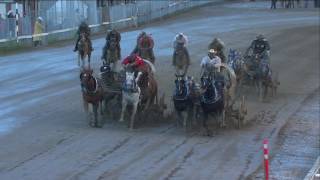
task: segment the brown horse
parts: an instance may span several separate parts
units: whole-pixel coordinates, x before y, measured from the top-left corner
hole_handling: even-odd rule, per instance
[[[81,33],[80,36],[80,40],[78,46],[78,64],[80,67],[80,58],[82,62],[82,66],[86,65],[85,64],[85,58],[87,57],[89,65],[90,68],[91,51],[89,41],[90,41],[86,35],[85,33]]]
[[[189,65],[190,65],[190,59],[189,54],[187,49],[185,48],[183,43],[177,43],[177,46],[174,52],[173,56],[173,60],[172,64],[175,66],[176,70],[176,74],[179,75],[185,75],[187,73]]]
[[[154,104],[155,100],[157,105],[158,103],[158,95],[157,97],[158,91],[158,86],[155,78],[153,74],[151,73],[143,73],[139,79],[138,84],[141,90],[141,100],[140,104],[143,109],[143,111],[146,111],[150,106]]]
[[[89,103],[92,104],[94,116],[94,122],[90,121],[89,125],[93,127],[102,127],[102,123],[99,121],[98,114],[98,110],[100,106],[100,112],[101,116],[103,114],[102,109],[103,94],[103,90],[101,85],[97,79],[93,75],[93,70],[89,68],[90,69],[87,69],[83,68],[80,74],[80,78],[82,91],[83,102],[85,111],[88,115],[88,108]]]

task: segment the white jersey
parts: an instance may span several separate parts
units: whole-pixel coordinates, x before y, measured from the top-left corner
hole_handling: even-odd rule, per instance
[[[206,73],[217,71],[219,72],[220,70],[221,63],[221,59],[217,56],[215,56],[215,57],[211,59],[209,56],[206,56],[202,58],[201,65],[200,63],[201,68],[203,68]]]

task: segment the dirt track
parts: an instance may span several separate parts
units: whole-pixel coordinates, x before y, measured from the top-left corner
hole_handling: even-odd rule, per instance
[[[270,99],[265,103],[259,103],[250,90],[247,95],[249,111],[248,124],[240,130],[230,128],[218,131],[214,138],[202,137],[195,133],[187,134],[167,123],[147,124],[130,133],[126,126],[110,120],[102,129],[89,128],[83,110],[78,76],[79,70],[76,64],[75,54],[71,53],[72,45],[64,47],[39,50],[10,56],[0,57],[1,90],[0,97],[0,179],[145,179],[244,179],[259,167],[262,159],[261,146],[263,138],[269,138],[272,146],[279,140],[278,133],[298,108],[305,105],[304,100],[319,89],[319,11],[312,9],[280,9],[276,11],[269,10],[269,3],[260,3],[241,5],[235,3],[200,8],[167,20],[146,26],[144,30],[152,33],[156,43],[155,54],[157,58],[156,66],[160,89],[167,93],[167,102],[170,108],[170,97],[173,87],[174,70],[171,66],[172,39],[177,32],[183,32],[188,35],[190,43],[188,47],[192,60],[191,74],[197,78],[200,70],[199,65],[201,57],[205,55],[208,43],[216,36],[225,41],[227,48],[239,48],[242,52],[257,34],[262,32],[270,40],[272,51],[272,68],[280,73],[281,84],[277,98]],[[122,51],[123,56],[132,50],[138,31],[123,32]],[[104,38],[93,40],[94,48],[94,66],[97,71],[100,64],[99,59]]]

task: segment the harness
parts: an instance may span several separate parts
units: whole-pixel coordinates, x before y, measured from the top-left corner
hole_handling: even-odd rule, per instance
[[[206,91],[205,93],[201,95],[200,100],[200,102],[207,104],[213,104],[220,100],[222,96],[219,94],[217,89],[215,85],[214,85],[215,83],[213,79],[211,83],[211,84],[206,87]],[[206,95],[210,85],[211,86],[212,86],[213,89],[212,89],[214,92],[214,96],[208,97],[210,96]]]
[[[183,101],[188,99],[190,94],[190,89],[187,81],[184,82],[184,93],[180,94],[178,92],[178,87],[177,83],[181,83],[180,82],[176,80],[176,87],[174,95],[174,100],[176,100]]]

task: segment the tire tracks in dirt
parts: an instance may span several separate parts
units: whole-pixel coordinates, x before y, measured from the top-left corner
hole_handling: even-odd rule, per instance
[[[105,158],[106,158],[110,155],[118,150],[122,147],[126,145],[130,140],[132,137],[133,136],[128,136],[130,137],[127,137],[122,140],[110,150],[106,151],[102,153],[100,153],[100,155],[90,162],[90,163],[85,169],[80,172],[77,173],[66,179],[79,179],[79,177],[86,173],[86,172],[91,170],[92,169],[93,169],[100,164],[106,161]]]
[[[47,153],[48,153],[59,146],[63,144],[63,142],[64,142],[72,138],[75,135],[70,135],[72,136],[65,137],[61,139],[51,147],[46,150],[33,155],[30,157],[24,160],[19,162],[19,163],[12,167],[7,169],[6,172],[10,172],[22,166],[28,162],[29,162]]]

